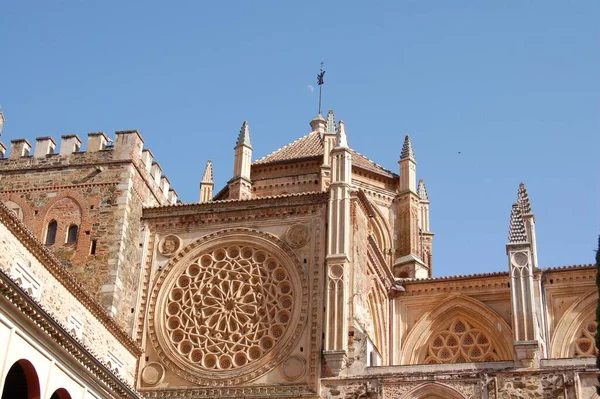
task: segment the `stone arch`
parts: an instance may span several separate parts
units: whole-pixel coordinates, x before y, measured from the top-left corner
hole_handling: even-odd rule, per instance
[[[69,228],[72,226],[81,226],[82,220],[82,209],[79,202],[72,197],[68,196],[54,202],[48,207],[44,217],[44,228],[43,237],[46,236],[48,227],[52,220],[56,220],[58,223],[56,234],[56,244],[61,246],[67,244]],[[68,243],[72,245],[77,243]]]
[[[71,395],[69,393],[65,388],[59,388],[51,395],[50,399],[72,399]]]
[[[40,384],[36,369],[31,362],[25,359],[20,359],[13,364],[4,378],[4,386],[2,394],[2,399],[40,399]]]
[[[418,386],[400,397],[400,399],[466,399],[463,395],[452,387],[437,382],[435,383],[426,383]]]
[[[372,206],[374,213],[374,217],[369,218],[369,223],[374,238],[382,253],[385,253],[393,247],[391,233],[391,228],[389,224],[383,216],[380,210],[376,206]]]
[[[28,203],[21,197],[17,195],[13,194],[9,194],[8,196],[3,197],[3,201],[6,206],[11,210],[18,207],[21,211],[21,217],[17,216],[21,221],[26,222],[30,220],[32,216],[32,212],[30,207]]]
[[[457,294],[441,301],[436,308],[424,314],[415,325],[408,335],[402,351],[401,364],[421,364],[427,356],[428,342],[437,334],[443,331],[449,324],[458,319],[464,320],[472,326],[483,332],[493,345],[496,351],[498,360],[507,360],[512,359],[512,331],[509,325],[496,312],[479,301],[461,294]]]
[[[589,291],[579,300],[574,303],[567,309],[554,330],[550,346],[550,354],[551,358],[570,358],[575,356],[575,343],[582,331],[589,322],[594,320],[598,297],[597,290],[595,289]]]

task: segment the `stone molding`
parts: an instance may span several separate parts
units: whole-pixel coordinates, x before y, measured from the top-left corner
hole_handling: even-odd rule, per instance
[[[0,294],[16,308],[19,312],[30,320],[53,341],[59,345],[87,370],[101,382],[105,388],[112,392],[116,397],[133,398],[141,397],[129,384],[111,372],[93,351],[78,339],[70,335],[64,326],[49,313],[44,310],[43,306],[20,288],[4,271],[0,270]]]
[[[86,307],[129,352],[136,356],[140,356],[142,352],[141,349],[117,323],[113,318],[109,316],[101,305],[87,293],[86,288],[69,273],[59,261],[25,226],[22,222],[18,220],[14,214],[0,200],[0,223],[4,224],[12,234],[16,236],[24,246],[36,259],[42,263],[55,278],[63,284],[66,289]]]
[[[594,288],[586,293],[566,310],[554,329],[550,344],[550,358],[565,358],[574,357],[571,349],[584,322],[591,317],[594,318],[594,313],[597,305],[598,297],[598,291]]]

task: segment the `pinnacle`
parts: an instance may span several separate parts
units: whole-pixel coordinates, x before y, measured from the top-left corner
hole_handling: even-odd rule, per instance
[[[512,206],[510,221],[509,232],[509,243],[520,243],[527,242],[527,237],[524,222],[523,220],[520,206],[516,202]]]
[[[239,134],[236,145],[236,149],[239,146],[244,145],[248,147],[252,148],[250,141],[250,135],[248,123],[247,121],[244,121]]]
[[[344,123],[341,119],[338,124],[338,127],[336,137],[336,147],[348,148],[347,139]]]
[[[327,133],[336,134],[335,118],[334,112],[331,108],[328,112],[327,117],[327,126],[326,131]]]
[[[421,200],[428,200],[428,197],[424,181],[423,179],[420,179],[418,183],[417,193],[419,196]]]
[[[520,183],[518,191],[518,204],[520,208],[522,214],[525,215],[531,214],[532,212],[531,206],[526,187],[525,187],[524,183]]]
[[[412,159],[414,162],[415,160],[414,154],[411,143],[410,138],[407,134],[405,138],[401,154],[400,160],[407,159]]]
[[[213,166],[211,160],[208,160],[206,165],[202,179],[202,183],[213,183]]]

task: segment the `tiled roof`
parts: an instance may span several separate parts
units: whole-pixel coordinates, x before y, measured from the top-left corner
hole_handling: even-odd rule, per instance
[[[291,143],[254,162],[253,165],[262,165],[281,162],[291,161],[310,158],[317,158],[323,156],[323,143],[319,132],[312,132]],[[372,161],[365,156],[351,149],[352,157],[352,164],[363,169],[387,176],[394,179],[395,174]]]
[[[302,137],[295,141],[254,162],[255,165],[265,164],[309,158],[322,156],[323,152],[323,144],[319,132],[312,132],[307,135]]]

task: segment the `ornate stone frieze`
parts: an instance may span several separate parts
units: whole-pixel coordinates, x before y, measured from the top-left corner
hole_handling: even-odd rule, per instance
[[[197,241],[180,251],[169,263],[160,277],[153,292],[150,333],[154,347],[165,366],[179,376],[195,383],[210,385],[236,385],[252,380],[269,371],[287,357],[298,340],[307,318],[308,284],[304,271],[291,249],[275,237],[265,233],[247,229],[231,229],[212,234]]]

